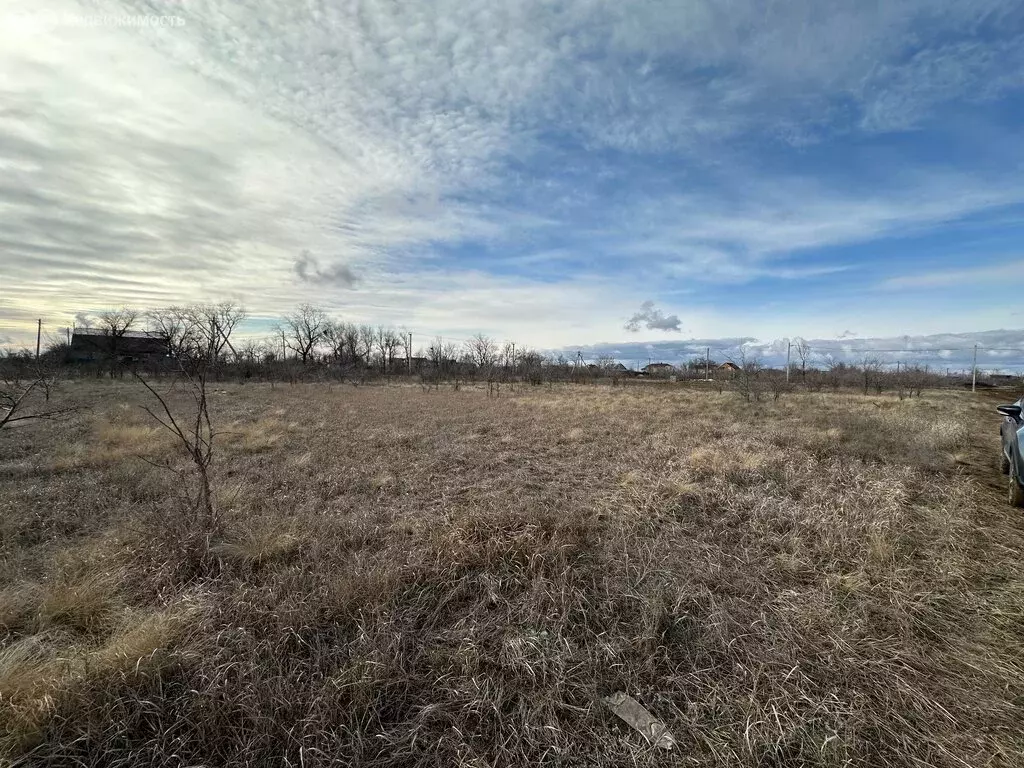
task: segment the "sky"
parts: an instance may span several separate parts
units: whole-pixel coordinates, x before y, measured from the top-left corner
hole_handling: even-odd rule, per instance
[[[767,353],[794,336],[867,348],[898,341],[909,348],[972,347],[1024,349],[1024,311],[1012,286],[1024,268],[1024,9],[1018,0],[799,1],[443,0],[46,0],[5,0],[0,8],[0,345],[32,344],[37,317],[51,330],[107,308],[235,299],[250,311],[245,333],[259,335],[303,301],[319,305],[341,319],[407,328],[419,339],[485,334],[538,348],[677,355],[693,348],[755,343]],[[1000,365],[1024,364],[1024,351],[1000,356]]]

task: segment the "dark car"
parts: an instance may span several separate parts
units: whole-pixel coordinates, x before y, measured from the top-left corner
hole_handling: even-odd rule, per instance
[[[1024,396],[1015,403],[997,406],[997,411],[1005,417],[1000,425],[1001,447],[1000,467],[1003,473],[1009,475],[1009,503],[1016,507],[1024,507],[1024,453],[1021,448],[1021,443],[1024,436],[1024,418],[1021,413],[1024,409]]]

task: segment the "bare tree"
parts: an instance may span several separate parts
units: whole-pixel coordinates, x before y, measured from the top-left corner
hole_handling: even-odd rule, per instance
[[[354,324],[350,323],[346,323],[343,329],[343,333],[345,346],[348,350],[353,365],[358,364],[359,360],[359,328]]]
[[[151,327],[166,340],[170,354],[176,360],[195,368],[201,358],[215,367],[229,349],[236,360],[242,359],[230,340],[232,332],[247,316],[245,309],[233,302],[227,301],[214,304],[199,304],[186,307],[174,306],[146,313]]]
[[[255,339],[247,339],[239,344],[237,348],[236,355],[239,361],[251,364],[259,362],[264,359],[268,351],[269,351],[265,342]]]
[[[380,326],[374,330],[374,341],[378,350],[382,370],[390,370],[393,364],[397,349],[401,343],[397,333],[392,329]]]
[[[883,366],[882,361],[876,357],[865,357],[862,368],[863,378],[863,390],[864,394],[868,393],[869,387],[873,385],[876,389],[876,393],[880,394],[884,387],[884,382],[881,373]]]
[[[443,367],[444,359],[444,343],[442,337],[437,337],[430,346],[427,351],[427,355],[431,362],[432,367],[439,372]]]
[[[451,342],[444,342],[443,337],[436,337],[425,352],[430,361],[431,377],[436,386],[444,375],[460,373],[458,364],[459,346]]]
[[[107,357],[110,366],[109,373],[113,379],[124,348],[123,339],[135,325],[140,314],[137,310],[125,307],[115,310],[108,310],[100,313],[97,317],[97,326],[104,337],[103,354]]]
[[[520,353],[519,360],[520,369],[525,379],[535,386],[542,384],[543,380],[545,362],[543,356],[538,352],[525,349]]]
[[[97,317],[97,325],[106,335],[116,338],[120,338],[133,328],[139,317],[139,311],[126,307],[115,310],[108,310],[100,313]]]
[[[364,361],[367,366],[371,365],[372,356],[376,335],[372,326],[363,324],[358,327],[357,338],[357,342],[358,356]]]
[[[398,334],[391,327],[384,330],[382,342],[382,355],[387,363],[387,369],[392,370],[397,352],[402,343]]]
[[[793,343],[793,348],[799,361],[800,359],[801,375],[802,380],[806,378],[806,370],[807,364],[811,357],[811,348],[807,341],[801,337],[797,337]]]
[[[832,354],[828,353],[822,358],[825,368],[825,379],[827,384],[834,391],[838,391],[842,374],[843,363]]]
[[[773,396],[773,400],[778,401],[783,394],[790,391],[791,386],[786,380],[784,371],[778,371],[773,369],[761,370],[761,375]]]
[[[747,402],[760,399],[761,388],[759,379],[762,368],[761,362],[757,356],[749,353],[745,345],[741,345],[735,358],[729,358],[739,369],[736,376],[736,383],[737,389]]]
[[[330,320],[323,310],[310,304],[306,303],[301,305],[297,311],[284,317],[280,329],[283,333],[286,346],[297,354],[304,365],[314,356],[317,348],[325,339],[325,329]]]
[[[237,354],[230,339],[232,332],[248,315],[243,307],[230,300],[213,304],[200,304],[192,306],[188,312],[193,326],[203,339],[203,349],[209,356],[211,363],[216,364],[224,353],[224,349],[229,349],[236,358]]]
[[[380,361],[381,369],[386,371],[387,364],[386,327],[379,326],[374,329],[374,343],[378,351],[378,356]]]
[[[345,358],[346,340],[346,324],[340,321],[328,321],[324,328],[324,341],[330,348],[333,359],[338,362],[343,362]]]
[[[192,357],[201,346],[196,328],[189,308],[185,307],[172,306],[165,308],[151,311],[147,313],[147,318],[152,329],[164,339],[167,344],[170,355],[176,360],[183,360]]]
[[[493,339],[479,332],[466,343],[466,353],[471,362],[482,369],[488,369],[493,365],[497,358],[498,350],[497,346]]]
[[[45,338],[45,344],[43,354],[41,360],[45,360],[50,367],[55,367],[67,361],[69,357],[71,349],[69,338],[71,329],[65,327],[54,333],[48,333]]]

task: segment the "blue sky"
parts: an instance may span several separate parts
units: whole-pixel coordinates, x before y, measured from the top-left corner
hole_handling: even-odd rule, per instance
[[[8,0],[0,21],[0,342],[25,343],[38,316],[52,329],[109,306],[151,306],[231,298],[247,305],[255,334],[303,300],[348,320],[405,326],[420,335],[466,337],[477,331],[541,348],[677,344],[697,339],[888,338],[955,333],[964,345],[984,331],[1006,331],[986,343],[1022,347],[1024,320],[1012,286],[1024,268],[1024,141],[1024,8],[1007,0],[885,2],[668,2],[435,0],[282,3],[265,0],[54,0],[43,15],[35,2]],[[680,323],[625,326],[645,306]],[[172,15],[165,26],[124,26],[124,18]]]

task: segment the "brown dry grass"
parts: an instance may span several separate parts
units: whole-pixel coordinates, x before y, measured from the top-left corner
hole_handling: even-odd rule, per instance
[[[774,403],[743,403],[735,394],[647,388],[525,389],[496,400],[470,387],[457,392],[390,387],[226,386],[212,396],[214,423],[223,430],[214,467],[215,496],[226,526],[205,559],[184,568],[176,544],[174,477],[134,457],[175,461],[173,446],[136,416],[142,393],[124,383],[81,384],[74,395],[95,407],[71,422],[0,434],[0,633],[0,748],[26,765],[448,765],[969,766],[1022,764],[1024,691],[1024,524],[1002,501],[990,404],[952,392],[908,401],[846,395],[793,395]],[[599,705],[601,695],[626,690],[667,723],[679,743],[672,753],[655,752]]]

